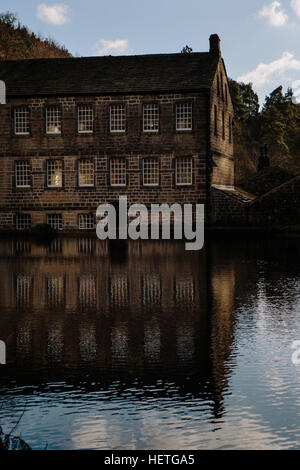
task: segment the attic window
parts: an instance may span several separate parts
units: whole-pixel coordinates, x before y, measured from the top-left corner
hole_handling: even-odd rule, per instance
[[[185,103],[177,103],[176,108],[176,130],[179,131],[191,131],[192,129],[192,104],[191,102],[187,102]]]
[[[27,107],[19,107],[14,110],[14,131],[15,135],[29,135],[30,131],[29,122],[29,111]]]

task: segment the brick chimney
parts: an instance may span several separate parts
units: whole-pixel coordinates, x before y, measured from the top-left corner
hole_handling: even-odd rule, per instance
[[[221,41],[218,35],[216,34],[214,34],[210,36],[210,53],[219,57],[221,57],[221,50],[220,43]]]

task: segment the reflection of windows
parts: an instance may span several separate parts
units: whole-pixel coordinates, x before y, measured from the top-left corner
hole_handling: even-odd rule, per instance
[[[154,321],[146,321],[144,329],[144,355],[146,360],[152,363],[154,362],[158,362],[160,358],[161,340],[159,325]]]
[[[192,361],[194,356],[195,351],[194,332],[193,325],[187,324],[178,325],[176,333],[176,342],[177,356],[181,363],[186,363]]]
[[[94,228],[94,215],[92,214],[79,214],[78,217],[78,226],[80,230],[89,230]]]
[[[63,326],[58,322],[52,322],[50,328],[48,332],[47,345],[47,354],[50,359],[55,362],[60,362],[62,359],[62,355],[64,343]]]
[[[112,361],[120,363],[127,359],[128,355],[128,327],[126,323],[120,323],[120,321],[117,325],[112,328],[111,335],[111,345]]]
[[[92,361],[96,359],[97,351],[96,326],[90,325],[85,324],[80,326],[79,342],[80,356],[83,361]]]
[[[143,160],[143,185],[146,186],[158,186],[159,184],[159,162],[157,158],[148,158]]]
[[[176,180],[176,186],[192,185],[193,181],[193,162],[191,157],[184,157],[176,159],[176,168],[175,172]]]
[[[193,278],[188,276],[183,276],[181,277],[176,279],[175,291],[175,295],[176,303],[179,306],[183,306],[192,305],[194,302],[194,285]]]
[[[60,134],[61,132],[61,112],[60,107],[56,106],[51,106],[53,107],[47,107],[46,110],[46,133],[49,134]]]
[[[79,186],[81,187],[85,187],[94,186],[94,164],[93,160],[84,159],[79,161],[78,168],[79,173],[78,178]]]
[[[79,106],[78,107],[78,133],[92,133],[93,131],[93,107],[90,105],[81,105]]]
[[[63,165],[61,160],[48,160],[47,163],[47,186],[50,187],[62,187],[63,175]]]
[[[94,307],[96,304],[96,281],[95,276],[89,275],[84,275],[86,276],[81,276],[79,279],[79,283],[78,300],[81,307]]]
[[[17,304],[21,306],[28,306],[31,304],[32,300],[32,296],[33,280],[31,276],[28,276],[18,275],[16,281],[16,296]]]
[[[30,175],[30,165],[29,161],[25,160],[21,161],[16,161],[15,164],[15,183],[16,187],[21,188],[26,188],[31,186]]]
[[[124,307],[128,307],[128,299],[129,295],[128,290],[128,280],[126,276],[119,275],[115,275],[111,280],[110,285],[110,296],[111,306],[120,308]]]
[[[14,133],[17,135],[28,135],[30,131],[29,122],[29,112],[28,108],[24,107],[19,107],[14,110]]]
[[[47,248],[48,253],[61,253],[62,251],[62,240],[60,239],[54,239],[53,241],[52,239]]]
[[[126,162],[124,159],[120,158],[114,158],[110,160],[110,182],[111,186],[126,186]]]
[[[51,226],[54,230],[61,230],[62,228],[62,215],[60,214],[48,214],[47,217],[47,224]]]
[[[143,107],[143,131],[146,132],[158,132],[159,128],[159,109],[157,104],[144,104]]]
[[[110,132],[125,132],[126,128],[126,124],[125,107],[122,103],[117,105],[111,105],[110,108]]]
[[[142,293],[143,305],[146,307],[150,307],[154,305],[159,305],[161,301],[161,285],[159,276],[153,275],[147,275],[143,277],[142,284]]]
[[[176,108],[176,129],[177,131],[184,130],[192,130],[192,105],[191,101],[186,103],[177,103]]]
[[[95,240],[90,238],[81,238],[79,239],[78,240],[78,252],[81,253],[85,253],[87,254],[92,253],[94,252],[95,244]]]
[[[15,220],[15,225],[17,230],[21,230],[28,229],[31,227],[31,216],[28,214],[17,214]]]
[[[61,275],[60,277],[52,277],[47,279],[47,303],[52,306],[63,305],[65,301],[64,279]]]
[[[23,253],[30,253],[31,251],[31,243],[27,240],[16,240],[14,243],[14,252],[18,254]]]

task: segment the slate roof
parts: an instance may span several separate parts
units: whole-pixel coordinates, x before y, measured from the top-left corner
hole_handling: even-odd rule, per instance
[[[215,54],[207,53],[145,55],[135,56],[114,56],[75,58],[41,59],[0,61],[0,80],[5,80],[8,96],[15,96],[90,95],[172,92],[187,92],[210,88],[216,71],[218,58]]]

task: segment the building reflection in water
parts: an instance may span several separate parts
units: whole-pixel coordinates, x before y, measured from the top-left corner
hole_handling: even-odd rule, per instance
[[[21,383],[29,372],[36,382],[47,381],[49,368],[60,378],[76,385],[86,374],[87,364],[90,378],[96,382],[105,377],[108,382],[138,380],[140,384],[171,380],[182,394],[188,393],[213,401],[214,416],[222,414],[222,403],[227,387],[227,370],[226,363],[231,352],[234,335],[233,307],[236,275],[233,265],[225,265],[217,252],[209,252],[209,247],[200,252],[185,252],[183,243],[171,242],[131,242],[120,244],[101,242],[92,238],[53,240],[49,246],[38,245],[31,241],[0,241],[0,273],[2,281],[0,288],[0,324],[1,338],[6,342],[8,369]]]

